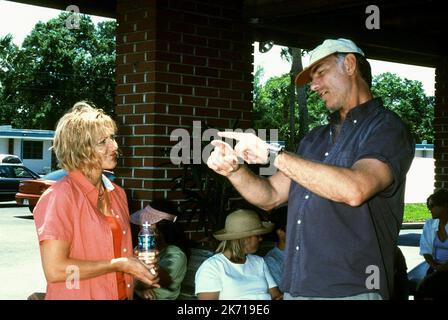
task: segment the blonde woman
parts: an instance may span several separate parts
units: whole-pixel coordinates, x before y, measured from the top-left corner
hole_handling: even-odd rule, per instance
[[[262,300],[281,300],[282,296],[263,258],[254,254],[257,250],[262,239],[261,235],[271,232],[274,224],[262,222],[256,212],[249,210],[237,210],[227,216],[224,229],[215,233],[214,237],[221,241],[214,256],[207,259],[199,268],[195,277],[195,291],[199,300],[235,300],[239,299]]]
[[[123,300],[132,298],[134,277],[151,286],[159,287],[156,272],[151,273],[148,267],[133,256],[127,199],[123,189],[111,182],[102,172],[114,169],[117,163],[117,144],[114,138],[116,127],[114,121],[101,110],[95,108],[84,102],[79,102],[59,120],[56,129],[53,148],[61,167],[68,171],[68,175],[56,183],[43,194],[35,208],[34,215],[40,247],[41,258],[47,283],[46,299],[84,299]]]

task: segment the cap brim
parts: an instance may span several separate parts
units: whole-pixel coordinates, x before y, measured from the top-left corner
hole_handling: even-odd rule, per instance
[[[226,240],[233,240],[240,239],[255,235],[261,235],[266,234],[270,232],[274,229],[274,224],[269,222],[262,222],[262,227],[256,229],[243,232],[235,233],[229,233],[224,229],[222,229],[214,233],[213,235],[216,239],[221,241]]]
[[[302,86],[306,84],[311,81],[310,74],[310,67],[308,67],[304,69],[296,76],[295,81],[295,85],[298,86]]]
[[[331,53],[321,58],[305,68],[296,76],[295,81],[295,85],[298,86],[302,86],[310,82],[311,82],[311,78],[310,73],[312,68],[321,61],[326,58],[335,53]]]

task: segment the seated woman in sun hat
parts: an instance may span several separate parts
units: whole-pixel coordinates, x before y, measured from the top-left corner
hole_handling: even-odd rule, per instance
[[[262,300],[281,299],[282,296],[263,258],[254,254],[257,250],[262,239],[261,235],[271,232],[273,228],[273,223],[261,222],[257,213],[250,210],[237,210],[227,216],[224,229],[214,233],[214,237],[221,241],[215,255],[205,260],[196,272],[195,281],[195,292],[199,300],[234,300],[239,299]]]

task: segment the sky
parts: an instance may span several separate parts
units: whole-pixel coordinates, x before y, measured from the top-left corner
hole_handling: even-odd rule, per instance
[[[14,43],[19,46],[21,45],[24,39],[31,31],[36,23],[40,21],[45,22],[58,16],[61,11],[59,10],[42,7],[23,4],[4,0],[0,0],[0,36],[4,36],[10,32],[13,36]],[[91,16],[93,22],[96,23],[106,20],[111,20],[110,18]],[[80,11],[82,14],[82,7],[80,7]]]
[[[10,32],[13,36],[14,43],[20,46],[26,35],[30,33],[34,26],[39,21],[46,21],[59,15],[60,11],[58,10],[12,2],[4,0],[0,0],[0,36],[4,36]],[[422,81],[425,92],[429,96],[434,95],[435,75],[435,69],[423,67],[393,63],[375,60],[370,60],[373,75],[388,72],[394,73],[403,78]],[[254,47],[254,69],[259,65],[263,66],[265,72],[262,83],[273,76],[277,76],[289,72],[290,64],[280,58],[281,46],[274,46],[269,52],[261,54],[258,50],[257,43]],[[110,18],[91,16],[94,23],[105,20],[110,20]],[[303,65],[307,66],[307,60],[305,56]],[[82,14],[82,6],[80,10]]]

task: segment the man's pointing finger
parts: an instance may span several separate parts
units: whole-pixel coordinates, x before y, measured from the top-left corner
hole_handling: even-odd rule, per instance
[[[243,138],[247,137],[247,133],[237,132],[218,132],[218,135],[221,137],[233,139],[238,140],[238,141],[243,139]]]

